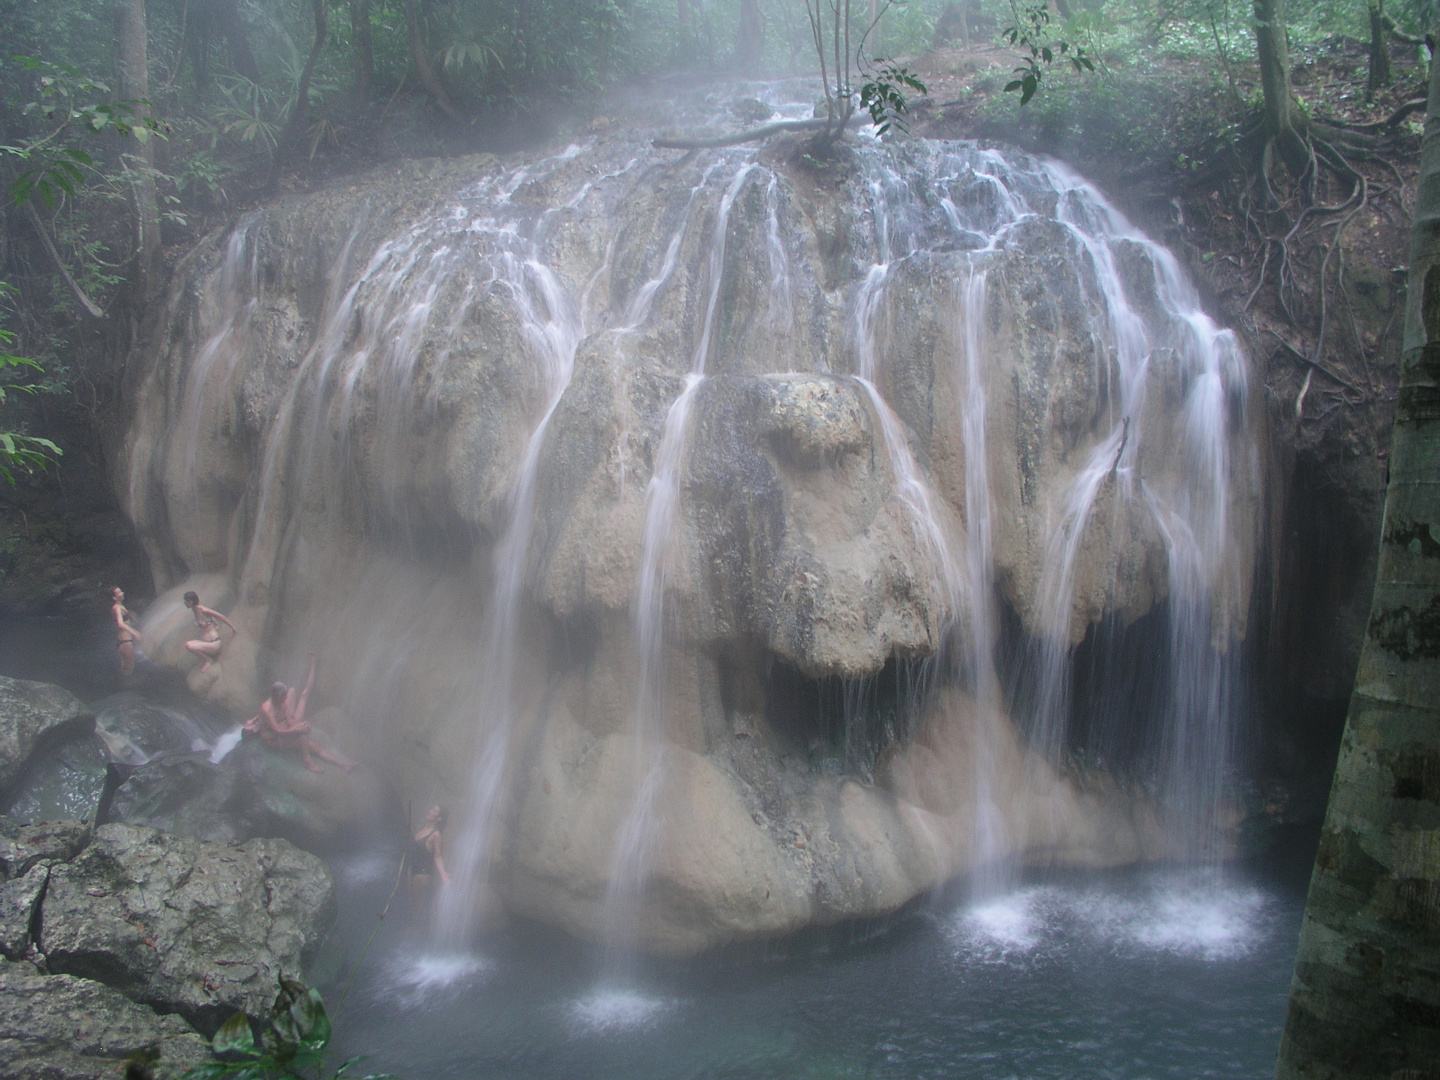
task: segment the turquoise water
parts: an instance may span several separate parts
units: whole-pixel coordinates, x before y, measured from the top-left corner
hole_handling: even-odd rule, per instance
[[[1308,855],[1301,840],[1280,856],[1215,875],[1180,868],[1034,877],[985,902],[940,897],[882,924],[811,934],[795,940],[734,950],[682,964],[652,964],[625,987],[596,984],[597,959],[548,931],[519,927],[459,954],[432,951],[404,914],[393,914],[360,968],[337,1024],[342,1053],[370,1055],[365,1070],[388,1069],[414,1080],[456,1077],[743,1080],[750,1078],[1016,1078],[1268,1077],[1272,1075],[1301,916]],[[393,879],[385,858],[339,862],[344,932],[355,943],[368,933]]]

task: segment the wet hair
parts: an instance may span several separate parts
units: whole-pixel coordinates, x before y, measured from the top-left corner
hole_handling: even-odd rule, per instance
[[[271,688],[271,698],[275,700],[279,700],[284,698],[288,692],[289,688],[286,684],[280,681],[276,681]]]
[[[106,590],[107,594],[113,598],[115,593],[124,591],[118,586],[113,586]]]
[[[436,823],[436,827],[437,831],[443,831],[446,825],[448,818],[448,810],[442,805],[438,805],[434,808],[438,811]]]
[[[183,595],[183,600],[186,606],[195,606],[199,604],[199,599],[198,594],[194,591],[188,591]]]

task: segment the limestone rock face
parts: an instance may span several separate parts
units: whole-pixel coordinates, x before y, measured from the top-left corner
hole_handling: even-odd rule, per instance
[[[502,164],[492,157],[403,164],[256,211],[187,254],[126,378],[130,413],[117,477],[163,593],[145,619],[149,654],[186,670],[196,691],[249,716],[271,680],[300,681],[308,649],[321,653],[314,705],[336,706],[335,746],[377,767],[415,806],[446,802],[463,905],[484,895],[585,936],[605,936],[633,876],[625,917],[640,945],[675,952],[888,910],[988,857],[1100,865],[1160,855],[1169,843],[1150,799],[1061,775],[1019,729],[1062,734],[1068,717],[1008,717],[986,672],[1008,626],[1016,655],[1047,641],[1062,661],[1031,679],[1059,685],[1065,650],[1097,626],[1184,614],[1187,671],[1210,670],[1245,634],[1260,484],[1244,360],[1232,336],[1208,322],[1173,259],[1125,223],[1092,189],[1057,167],[985,147],[924,142],[855,148],[840,186],[782,146],[679,157],[654,150],[640,123]],[[241,628],[206,674],[187,653],[182,593],[191,587]],[[977,839],[982,811],[1000,836]]]
[[[64,689],[48,684],[0,677],[0,797],[15,782],[31,754],[48,736],[53,737],[84,721],[91,715],[82,702]]]
[[[178,1078],[186,1069],[211,1059],[209,1044],[178,1016],[162,1015],[97,982],[68,975],[40,975],[32,965],[0,960],[0,1073],[15,1080],[89,1080],[119,1076],[127,1057],[151,1047],[157,1047],[156,1075],[164,1080]]]
[[[272,1002],[278,974],[296,975],[318,946],[335,913],[334,884],[323,862],[282,840],[253,839],[242,845],[209,844],[130,825],[112,824],[99,827],[91,844],[70,862],[52,865],[43,905],[40,947],[49,970],[94,979],[120,990],[131,999],[181,1014],[203,1030],[212,1030],[238,1009],[260,1017]]]

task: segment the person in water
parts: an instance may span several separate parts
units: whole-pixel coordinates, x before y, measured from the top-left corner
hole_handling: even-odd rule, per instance
[[[447,884],[451,881],[444,862],[443,833],[448,817],[446,810],[437,804],[429,810],[426,816],[426,823],[413,837],[406,856],[412,899],[417,900],[422,899],[432,885],[433,879],[437,877],[442,884]]]
[[[136,657],[136,647],[144,638],[135,623],[133,613],[124,605],[124,593],[118,586],[110,590],[112,601],[112,615],[117,628],[117,649],[119,654],[121,676],[128,679],[133,673]]]
[[[189,591],[184,594],[184,603],[192,612],[201,637],[186,642],[186,649],[192,653],[203,658],[200,672],[206,672],[218,657],[222,646],[218,624],[222,623],[237,635],[240,631],[222,614],[201,604],[197,592]]]
[[[347,762],[328,752],[310,737],[312,727],[304,718],[308,697],[314,685],[316,661],[315,654],[311,652],[305,685],[299,692],[280,681],[274,683],[270,694],[260,705],[256,715],[243,724],[244,731],[262,738],[268,745],[281,749],[298,751],[306,768],[317,773],[322,769],[315,761],[317,757],[336,765],[348,773],[357,767],[357,763]]]

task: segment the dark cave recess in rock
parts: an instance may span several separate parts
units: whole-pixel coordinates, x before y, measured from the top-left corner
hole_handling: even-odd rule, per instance
[[[898,659],[892,655],[877,674],[856,678],[835,676],[811,677],[780,658],[774,658],[765,679],[765,717],[777,736],[805,755],[812,770],[872,777],[877,758],[889,747],[908,739],[918,724],[924,679],[924,661]]]

